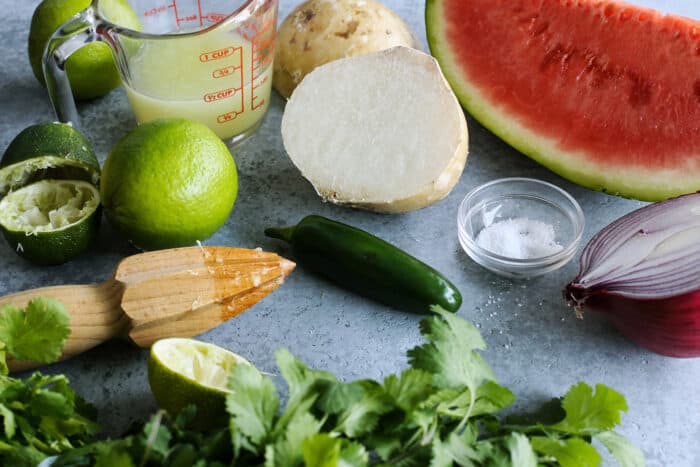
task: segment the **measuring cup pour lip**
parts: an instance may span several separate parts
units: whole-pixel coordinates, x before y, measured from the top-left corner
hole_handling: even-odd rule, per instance
[[[147,39],[151,40],[168,39],[192,37],[204,34],[232,22],[240,22],[246,19],[240,17],[245,11],[251,9],[259,4],[264,4],[266,0],[246,0],[235,10],[219,22],[205,28],[194,31],[175,33],[164,33],[158,34],[139,31],[124,27],[108,20],[101,12],[99,5],[102,0],[92,0],[91,7],[93,8],[95,16],[101,21],[105,23],[108,28],[121,35],[138,39]]]

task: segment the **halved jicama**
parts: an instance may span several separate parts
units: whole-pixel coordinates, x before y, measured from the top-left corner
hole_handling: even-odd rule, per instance
[[[282,121],[282,135],[285,148],[293,162],[325,201],[381,212],[403,212],[423,208],[445,197],[457,182],[465,166],[468,149],[468,132],[463,111],[444,78],[436,61],[425,53],[405,47],[396,47],[387,50],[334,61],[317,68],[303,79],[288,101]]]

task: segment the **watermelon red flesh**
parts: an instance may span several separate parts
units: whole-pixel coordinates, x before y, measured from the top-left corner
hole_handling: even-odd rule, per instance
[[[700,23],[686,18],[663,15],[655,11],[623,3],[591,0],[427,0],[426,25],[431,49],[464,107],[485,125],[513,146],[569,179],[591,188],[645,200],[656,200],[700,190]]]

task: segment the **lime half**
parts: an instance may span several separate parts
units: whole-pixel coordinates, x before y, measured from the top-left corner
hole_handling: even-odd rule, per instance
[[[5,196],[0,202],[0,229],[11,247],[21,256],[37,264],[61,264],[73,258],[87,249],[98,231],[100,219],[98,210],[100,199],[98,190],[89,182],[70,180],[44,180],[26,186]]]
[[[236,364],[250,364],[247,360],[221,347],[192,339],[180,338],[168,338],[157,341],[151,349],[148,367],[149,384],[159,406],[171,414],[175,415],[188,405],[193,404],[197,406],[197,415],[194,422],[197,427],[204,429],[216,428],[225,425],[228,418],[225,406],[226,397],[230,392],[227,388],[228,379]]]
[[[18,134],[8,146],[0,161],[0,197],[12,191],[39,180],[48,179],[63,179],[84,180],[98,186],[100,175],[100,167],[96,156],[90,144],[81,133],[68,124],[52,122],[47,122],[28,127]]]

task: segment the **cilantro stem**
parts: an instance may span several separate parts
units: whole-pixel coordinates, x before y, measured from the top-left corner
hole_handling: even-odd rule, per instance
[[[163,410],[159,410],[152,419],[150,423],[151,427],[147,440],[144,453],[140,463],[139,464],[140,467],[144,467],[149,459],[153,444],[155,443],[162,421],[165,412]]]

